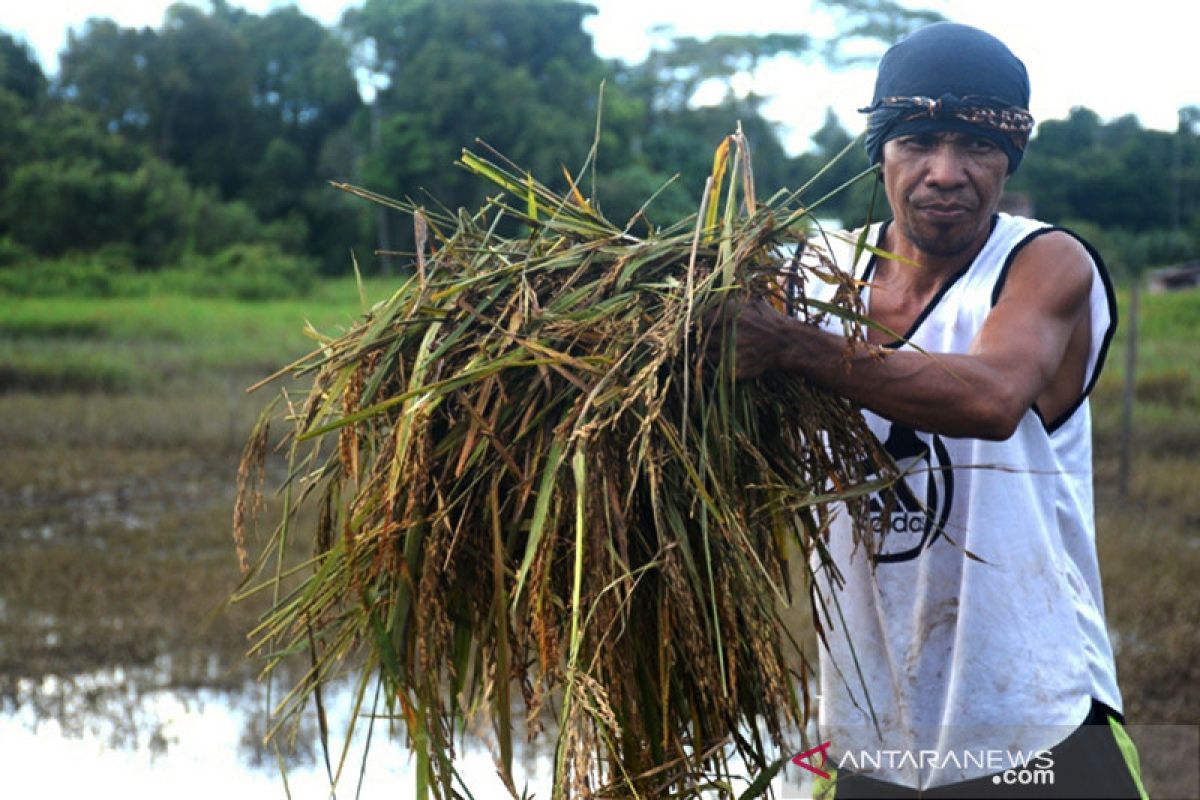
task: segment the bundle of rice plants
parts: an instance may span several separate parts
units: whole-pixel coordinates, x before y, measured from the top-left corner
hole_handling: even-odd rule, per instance
[[[735,381],[731,331],[701,323],[730,302],[756,297],[809,319],[835,314],[852,340],[866,338],[853,278],[825,259],[804,265],[788,254],[818,232],[794,193],[756,200],[745,139],[738,133],[722,143],[696,216],[641,237],[607,220],[568,177],[561,195],[499,157],[463,152],[462,165],[503,190],[480,211],[451,214],[344,188],[412,214],[417,237],[410,276],[341,336],[322,338],[319,349],[287,370],[309,385],[303,401],[287,396],[291,464],[283,520],[249,572],[247,594],[270,587],[274,605],[253,634],[269,671],[289,653],[308,651],[312,666],[275,709],[280,725],[337,676],[357,674],[357,709],[376,680],[387,714],[403,726],[416,757],[418,796],[457,797],[469,792],[454,763],[467,720],[490,719],[499,773],[513,795],[513,715],[522,711],[534,734],[549,717],[555,736],[553,791],[556,797],[729,794],[734,753],[752,771],[770,775],[808,712],[807,667],[778,613],[783,605],[811,602],[819,630],[837,615],[789,584],[789,559],[837,574],[823,549],[829,502],[840,499],[861,517],[865,494],[891,479],[886,458],[853,406],[793,375],[770,373],[751,381]],[[260,428],[246,451],[235,531],[240,538],[268,435]],[[282,555],[296,536],[312,543],[316,554],[304,564],[285,569]],[[820,305],[805,295],[813,280],[837,283],[840,303]],[[315,503],[320,517],[313,529],[297,529],[297,512]],[[524,223],[520,236],[499,234],[504,218]]]

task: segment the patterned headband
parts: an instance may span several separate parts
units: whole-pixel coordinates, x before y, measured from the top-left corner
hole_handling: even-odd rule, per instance
[[[947,94],[938,99],[923,96],[903,97],[886,97],[859,111],[869,113],[884,108],[909,111],[901,117],[901,121],[953,118],[969,124],[991,129],[1006,135],[1017,149],[1024,151],[1034,127],[1033,117],[1027,110],[1004,103],[993,98],[971,95],[960,98]]]

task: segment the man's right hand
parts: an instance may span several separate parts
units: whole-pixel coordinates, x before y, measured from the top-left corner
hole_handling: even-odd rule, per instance
[[[733,336],[735,377],[740,380],[757,378],[769,369],[780,368],[787,362],[787,351],[805,334],[797,327],[811,327],[781,313],[762,300],[730,301],[705,319],[703,324],[707,337],[707,356],[715,361],[720,359],[726,345],[723,336]]]

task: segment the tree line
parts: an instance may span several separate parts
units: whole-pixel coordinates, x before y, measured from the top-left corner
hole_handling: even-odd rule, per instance
[[[356,251],[365,270],[380,268],[374,248],[404,250],[412,234],[401,216],[383,214],[329,187],[329,180],[349,181],[389,195],[452,208],[480,206],[487,188],[453,165],[462,147],[483,142],[547,183],[564,182],[563,169],[576,173],[596,139],[596,169],[579,184],[611,219],[654,228],[694,212],[715,145],[739,120],[755,147],[756,182],[769,188],[803,186],[853,140],[831,113],[805,154],[787,154],[778,127],[762,115],[763,97],[735,93],[732,78],[767,58],[789,55],[841,63],[852,39],[885,44],[939,17],[929,12],[905,10],[890,0],[823,0],[837,21],[837,32],[825,41],[803,34],[666,39],[635,65],[598,57],[584,23],[594,8],[565,0],[368,0],[328,28],[291,6],[260,15],[213,0],[207,10],[177,3],[156,28],[124,28],[107,19],[93,19],[69,35],[56,75],[48,79],[27,46],[0,31],[0,292],[111,285],[112,275],[171,273],[191,287],[235,287],[248,295],[303,287],[314,273],[345,274]],[[1187,258],[1200,242],[1200,109],[1188,108],[1174,133],[1144,130],[1132,115],[1105,123],[1086,108],[1041,124],[1012,188],[1027,195],[1039,217],[1083,229],[1132,265]],[[808,188],[810,203],[868,167],[861,148],[855,147]],[[821,215],[851,221],[863,218],[872,195],[870,180],[826,202]],[[720,101],[698,108],[692,101],[700,85],[724,87]]]

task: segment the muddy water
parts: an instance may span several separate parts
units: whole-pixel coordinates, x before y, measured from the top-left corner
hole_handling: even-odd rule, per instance
[[[90,395],[48,397],[0,395],[0,759],[5,797],[193,797],[202,798],[329,797],[329,777],[313,714],[304,717],[286,753],[262,748],[269,698],[245,654],[246,635],[259,608],[219,609],[239,578],[229,528],[240,431],[248,428],[254,403],[230,418],[225,398],[182,393],[155,398]],[[364,721],[347,752],[338,796],[411,797],[415,774],[406,750],[382,720],[374,726],[366,772],[360,770],[368,723]],[[477,797],[501,797],[492,759],[484,746],[472,745],[459,757],[463,772]],[[350,714],[350,691],[334,686],[329,702],[334,770]],[[523,753],[520,772],[534,782],[549,769],[545,755]]]

